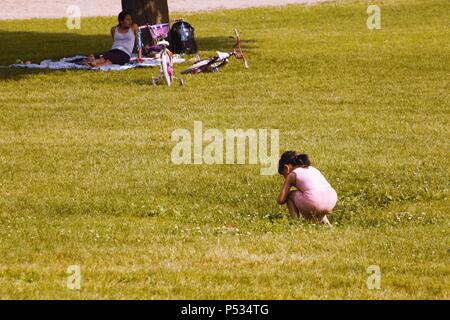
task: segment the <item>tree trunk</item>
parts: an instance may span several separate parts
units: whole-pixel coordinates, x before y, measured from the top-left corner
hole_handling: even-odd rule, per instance
[[[169,13],[167,0],[122,0],[122,10],[126,11],[131,14],[132,18],[135,23],[139,25],[150,24],[165,23],[169,22]]]
[[[167,0],[122,0],[122,10],[130,13],[132,18],[133,22],[139,25],[165,23],[169,22],[169,13]],[[152,40],[150,34],[148,30],[144,30],[142,33],[142,41],[144,45],[152,45]]]

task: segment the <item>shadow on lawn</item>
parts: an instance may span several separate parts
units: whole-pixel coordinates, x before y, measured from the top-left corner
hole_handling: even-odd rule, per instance
[[[80,54],[85,55],[92,53],[107,51],[111,45],[111,36],[105,35],[84,35],[76,32],[70,33],[20,32],[8,32],[0,30],[0,43],[7,44],[2,49],[0,56],[0,65],[4,66],[14,64],[17,59],[24,61],[30,60],[33,63],[39,63],[43,60],[47,59],[58,60],[63,57],[68,57]],[[0,80],[19,80],[29,75],[53,72],[49,70],[13,68],[9,69],[2,68],[0,71]]]
[[[235,43],[235,40],[232,38],[224,36],[216,36],[212,37],[201,37],[196,39],[198,45],[199,51],[223,51],[225,52],[230,51]],[[241,39],[241,45],[244,51],[251,49],[255,47],[255,40],[249,39]]]
[[[111,48],[112,42],[111,36],[107,34],[103,35],[85,35],[74,32],[61,33],[29,32],[8,32],[0,30],[0,41],[4,46],[0,54],[0,66],[6,66],[12,64],[18,59],[25,61],[29,60],[33,63],[39,63],[43,60],[47,59],[58,60],[64,57],[69,57],[77,55],[88,55],[92,53],[96,54],[106,52]],[[214,37],[201,37],[197,39],[199,50],[200,52],[209,51],[227,51],[231,49],[235,41],[227,36],[216,36]],[[11,69],[7,68],[0,68],[0,80],[19,80],[29,75],[53,72],[48,70],[15,68]],[[254,40],[243,40],[242,45],[245,49],[249,49],[253,47]]]

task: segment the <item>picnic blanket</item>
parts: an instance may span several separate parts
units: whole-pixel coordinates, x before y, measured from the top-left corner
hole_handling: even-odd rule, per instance
[[[82,61],[88,57],[80,55],[75,55],[77,56],[67,58],[63,58],[58,61],[53,61],[49,59],[43,61],[38,64],[24,64],[13,64],[8,67],[15,68],[43,69],[59,70],[64,69],[97,70],[102,71],[121,71],[130,69],[134,68],[151,67],[160,66],[160,59],[156,58],[143,58],[143,62],[139,63],[137,61],[137,55],[133,55],[129,63],[122,65],[115,65],[115,64],[98,67],[90,67],[82,64]],[[182,63],[186,60],[178,56],[174,56],[173,63]]]

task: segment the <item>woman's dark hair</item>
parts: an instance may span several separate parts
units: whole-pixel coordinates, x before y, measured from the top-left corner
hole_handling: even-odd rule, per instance
[[[279,174],[283,174],[283,170],[285,165],[290,164],[296,167],[302,167],[306,168],[310,166],[312,164],[311,163],[307,154],[299,154],[294,151],[285,151],[281,156],[280,161],[279,159],[278,172]]]
[[[118,18],[118,22],[119,22],[118,26],[122,25],[121,24],[121,22],[123,22],[128,14],[129,15],[131,16],[131,14],[125,11],[123,11],[119,13]]]

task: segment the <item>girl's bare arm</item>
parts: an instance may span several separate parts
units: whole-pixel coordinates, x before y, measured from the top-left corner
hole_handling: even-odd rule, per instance
[[[137,45],[138,42],[138,26],[137,24],[133,24],[132,27],[133,32],[134,30],[135,37],[135,41]]]
[[[281,188],[280,192],[278,196],[277,202],[281,205],[286,203],[289,192],[291,188],[291,187],[295,185],[296,176],[295,173],[291,172],[286,178]]]

